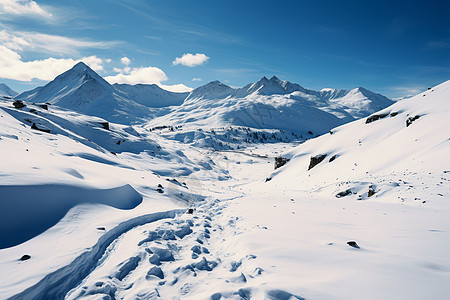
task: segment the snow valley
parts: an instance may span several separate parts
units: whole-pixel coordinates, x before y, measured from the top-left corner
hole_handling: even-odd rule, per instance
[[[412,97],[396,102],[361,87],[349,90],[325,89],[314,91],[273,76],[235,89],[216,80],[186,93],[169,92],[156,85],[110,84],[83,63],[79,63],[44,86],[18,94],[5,85],[0,85],[0,267],[0,298],[5,299],[432,299],[445,299],[450,292],[450,260],[447,252],[450,247],[450,136],[450,80]]]

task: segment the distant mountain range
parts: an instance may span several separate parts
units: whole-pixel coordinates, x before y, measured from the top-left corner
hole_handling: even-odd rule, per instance
[[[382,95],[371,92],[361,87],[350,90],[324,89],[320,91],[306,89],[297,84],[281,80],[274,76],[269,79],[265,77],[254,83],[249,84],[241,88],[232,88],[218,81],[214,81],[199,87],[188,93],[178,93],[167,91],[154,84],[149,85],[143,84],[134,85],[120,84],[111,85],[85,64],[80,62],[71,69],[63,73],[44,86],[16,95],[15,99],[38,103],[47,103],[86,114],[100,117],[113,122],[124,124],[148,122],[148,127],[182,125],[186,127],[217,126],[245,126],[260,129],[278,129],[301,133],[311,132],[321,134],[338,125],[369,115],[394,103],[393,101]]]
[[[12,97],[17,95],[18,93],[10,88],[10,87],[3,83],[0,83],[0,96],[5,96]]]

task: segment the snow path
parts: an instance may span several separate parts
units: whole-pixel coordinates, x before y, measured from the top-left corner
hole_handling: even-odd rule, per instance
[[[173,218],[182,210],[173,210],[169,211],[156,213],[140,216],[123,222],[103,235],[93,247],[78,257],[70,264],[48,275],[35,285],[9,299],[60,299],[64,297],[68,291],[78,284],[83,278],[87,276],[95,266],[109,245],[121,235],[135,227],[145,224],[168,218]]]

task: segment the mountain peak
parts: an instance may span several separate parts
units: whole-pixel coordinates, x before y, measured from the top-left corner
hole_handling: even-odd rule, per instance
[[[3,83],[0,83],[0,95],[12,97],[17,95],[18,93],[10,88],[9,86]]]
[[[260,80],[256,82],[245,87],[244,88],[248,94],[255,93],[255,92],[259,94],[265,95],[278,94],[289,94],[295,91],[305,91],[305,89],[299,85],[292,83],[288,81],[282,81],[278,77],[272,76],[269,80],[267,77],[263,76]]]

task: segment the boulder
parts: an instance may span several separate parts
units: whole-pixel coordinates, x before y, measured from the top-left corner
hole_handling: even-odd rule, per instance
[[[324,160],[327,155],[328,154],[320,154],[315,156],[314,156],[310,158],[310,164],[308,168],[308,170],[312,169],[315,166]]]

